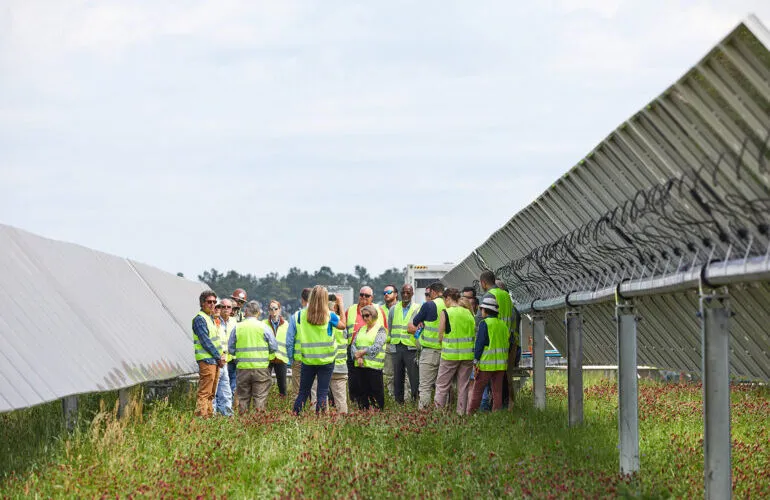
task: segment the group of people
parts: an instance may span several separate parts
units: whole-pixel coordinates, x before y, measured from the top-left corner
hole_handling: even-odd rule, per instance
[[[360,289],[358,302],[345,309],[341,295],[330,294],[324,286],[303,289],[300,299],[302,308],[285,318],[279,301],[270,300],[265,320],[260,320],[261,306],[257,301],[248,301],[244,289],[236,289],[231,298],[218,299],[214,291],[204,291],[199,298],[201,309],[192,321],[193,342],[200,375],[195,414],[204,418],[217,413],[230,417],[235,407],[241,413],[254,409],[265,409],[275,374],[279,397],[287,397],[287,374],[290,366],[294,399],[293,412],[299,415],[309,400],[319,412],[332,405],[341,413],[348,413],[348,398],[361,409],[384,408],[386,387],[397,403],[404,404],[408,392],[421,410],[432,405],[447,407],[451,393],[455,395],[457,414],[471,414],[485,404],[495,410],[502,408],[509,396],[507,370],[518,365],[521,351],[518,334],[519,317],[508,293],[490,270],[480,275],[479,284],[485,293],[479,301],[473,286],[460,290],[435,282],[426,289],[424,304],[415,304],[413,287],[407,283],[398,290],[394,284],[384,287],[382,304],[375,305],[373,288],[365,286]]]

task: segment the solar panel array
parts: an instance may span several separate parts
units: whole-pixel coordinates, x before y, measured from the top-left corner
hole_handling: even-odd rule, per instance
[[[0,338],[2,342],[0,370],[0,412],[28,407],[72,395],[130,387],[142,382],[166,379],[196,371],[190,328],[192,318],[198,310],[198,295],[206,288],[204,284],[182,278],[146,265],[72,244],[48,239],[5,225],[0,225],[0,299],[4,305],[0,318]]]
[[[639,327],[639,363],[698,373],[701,365],[701,342],[697,286],[699,275],[719,277],[719,284],[729,284],[730,304],[735,315],[731,321],[730,355],[731,373],[737,377],[770,380],[770,165],[770,32],[754,16],[743,22],[672,86],[615,130],[589,154],[461,262],[443,280],[453,287],[476,283],[481,272],[489,268],[505,281],[518,308],[525,313],[538,311],[546,315],[546,333],[563,354],[566,350],[564,314],[583,297],[585,362],[592,364],[616,364],[616,327],[613,322],[615,290],[637,295],[636,306],[643,320]]]

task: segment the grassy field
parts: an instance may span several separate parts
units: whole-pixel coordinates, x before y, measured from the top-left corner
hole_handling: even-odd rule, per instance
[[[699,385],[668,385],[652,382],[640,383],[641,475],[625,479],[618,474],[616,385],[611,381],[586,379],[584,426],[567,428],[566,379],[558,374],[549,374],[547,410],[533,410],[529,389],[524,389],[513,410],[462,418],[450,413],[434,411],[419,412],[413,407],[397,408],[392,404],[385,412],[291,416],[288,402],[272,398],[270,411],[237,419],[220,418],[203,421],[192,417],[193,399],[183,388],[165,401],[132,405],[129,418],[118,421],[114,415],[114,395],[109,395],[100,407],[97,398],[86,399],[83,416],[92,418],[69,436],[57,438],[59,405],[50,405],[0,416],[4,437],[0,474],[0,497],[204,497],[256,498],[271,497],[412,497],[657,498],[703,497],[701,390]],[[734,490],[736,498],[770,498],[770,392],[767,387],[734,386],[732,396]]]

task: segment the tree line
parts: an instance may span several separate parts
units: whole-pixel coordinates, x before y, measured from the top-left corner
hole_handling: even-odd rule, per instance
[[[223,273],[213,268],[198,275],[198,279],[206,284],[221,297],[229,297],[236,288],[243,288],[247,293],[249,300],[257,300],[265,307],[270,299],[278,300],[288,313],[300,308],[299,297],[303,288],[311,287],[317,284],[326,285],[351,286],[356,294],[360,287],[368,285],[374,289],[375,301],[382,301],[382,291],[386,285],[394,284],[399,290],[405,279],[405,269],[389,268],[378,276],[372,277],[364,266],[356,265],[353,274],[333,272],[329,266],[323,266],[312,273],[293,267],[284,275],[273,272],[261,277],[250,274],[243,275],[233,270]]]

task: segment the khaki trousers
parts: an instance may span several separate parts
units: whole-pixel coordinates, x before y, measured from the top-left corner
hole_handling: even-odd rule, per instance
[[[219,369],[218,365],[205,363],[204,361],[198,361],[199,371],[199,379],[197,395],[195,415],[206,418],[213,416],[213,403],[217,386],[219,373]]]
[[[269,368],[263,368],[243,369],[237,368],[236,372],[237,382],[236,388],[239,402],[238,409],[240,413],[246,412],[252,402],[256,410],[265,410],[267,399],[272,383],[272,378],[270,374]]]
[[[330,382],[330,390],[334,400],[336,408],[339,413],[348,413],[347,390],[347,385],[348,375],[345,373],[333,373]]]
[[[419,361],[419,402],[418,409],[429,407],[432,401],[432,393],[438,373],[441,359],[440,357],[441,349],[422,348]]]
[[[467,406],[469,393],[470,377],[473,370],[473,360],[456,361],[441,359],[436,382],[435,404],[438,408],[446,406],[453,380],[456,374],[457,380],[457,405],[456,412],[460,415],[465,415],[467,411]]]

